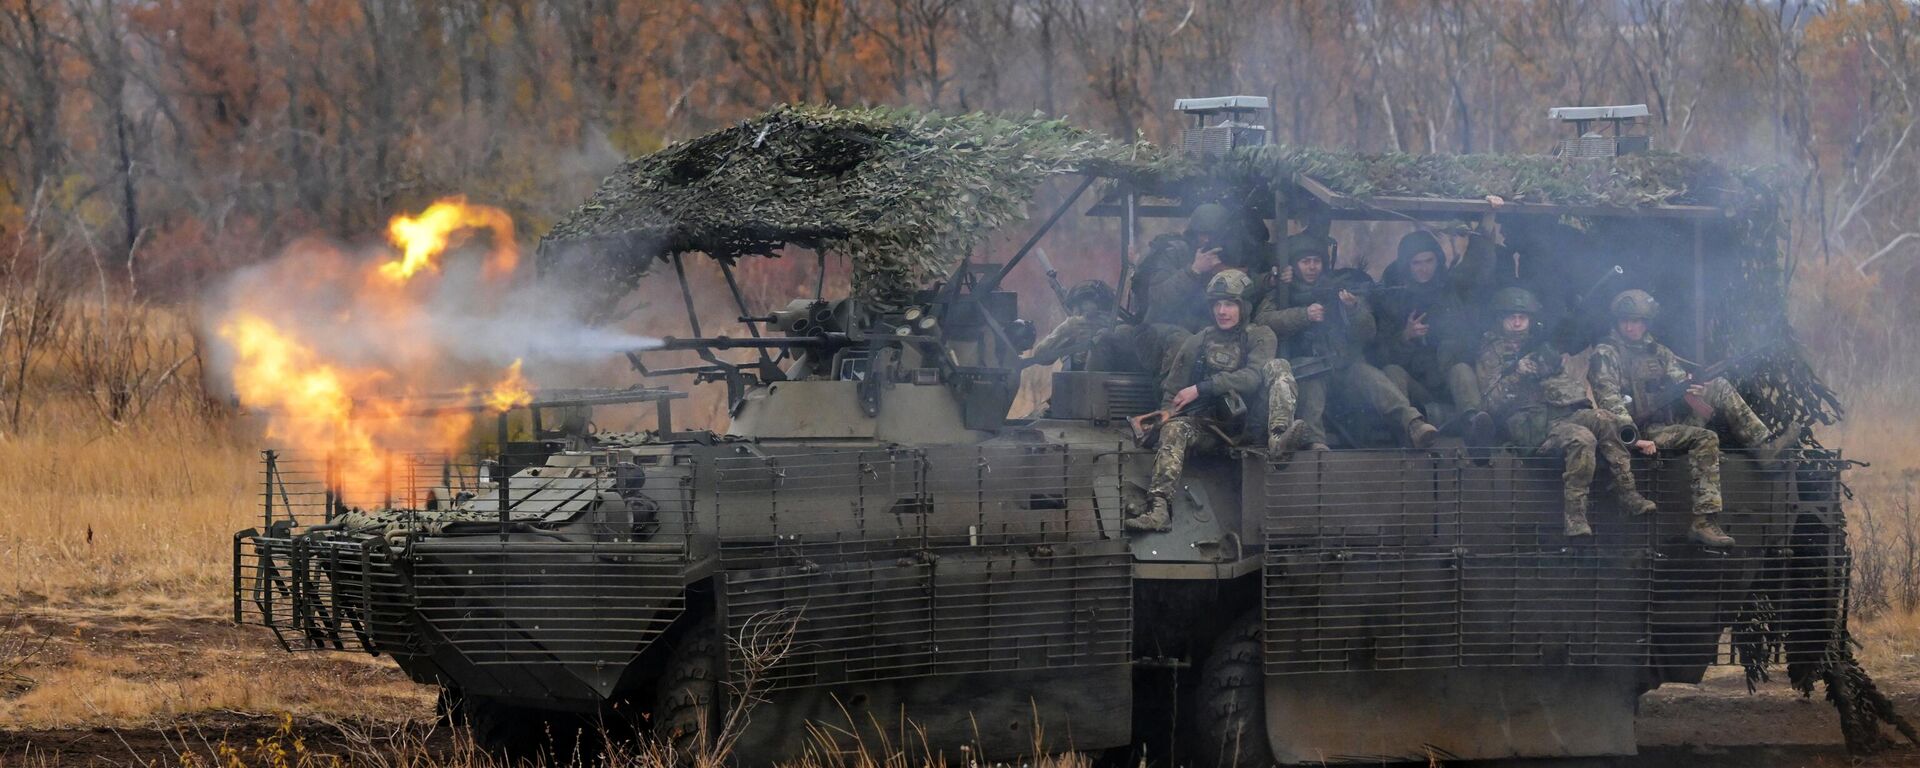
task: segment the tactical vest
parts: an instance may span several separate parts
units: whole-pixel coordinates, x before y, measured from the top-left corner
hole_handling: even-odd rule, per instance
[[[1634,344],[1616,336],[1610,341],[1618,354],[1618,362],[1627,394],[1631,397],[1629,412],[1637,423],[1650,425],[1675,422],[1669,409],[1655,408],[1654,396],[1667,386],[1666,368],[1657,344],[1650,339]]]
[[[1560,409],[1579,409],[1589,405],[1589,397],[1585,387],[1561,371],[1541,378],[1515,378],[1509,382],[1509,388],[1517,394],[1509,409],[1515,411],[1541,407]],[[1508,337],[1504,334],[1497,334],[1492,343],[1499,354],[1503,371],[1520,357],[1520,352],[1528,344],[1528,339]]]

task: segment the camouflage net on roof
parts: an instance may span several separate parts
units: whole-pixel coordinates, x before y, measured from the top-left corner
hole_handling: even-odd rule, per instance
[[[1277,144],[1238,150],[1224,157],[1196,162],[1173,162],[1133,169],[1153,186],[1170,190],[1291,181],[1297,175],[1307,176],[1339,194],[1361,200],[1377,197],[1400,197],[1477,200],[1495,194],[1509,202],[1585,206],[1636,207],[1658,205],[1707,205],[1742,212],[1773,209],[1774,183],[1768,169],[1730,169],[1701,158],[1656,151],[1617,158],[1564,158],[1536,155],[1416,155],[1400,153],[1361,153]]]
[[[771,254],[786,243],[839,253],[852,260],[855,294],[874,300],[901,296],[948,272],[989,233],[1023,216],[1036,187],[1051,176],[1077,171],[1114,172],[1143,149],[1053,120],[1015,120],[981,114],[946,116],[910,110],[784,106],[760,117],[628,162],[542,239],[542,254],[581,248],[613,254],[619,282],[629,287],[663,254],[697,251],[727,260],[746,254]]]

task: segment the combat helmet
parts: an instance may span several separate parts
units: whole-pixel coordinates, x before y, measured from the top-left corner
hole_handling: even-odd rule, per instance
[[[1232,300],[1239,304],[1241,311],[1243,324],[1252,318],[1247,317],[1251,310],[1247,295],[1252,290],[1253,280],[1246,272],[1238,269],[1225,269],[1214,275],[1207,284],[1206,295],[1209,302],[1224,300]]]
[[[1518,287],[1509,287],[1499,290],[1493,297],[1492,306],[1496,314],[1500,316],[1521,313],[1531,316],[1539,314],[1543,307],[1531,291]]]
[[[1094,303],[1097,311],[1112,311],[1117,303],[1115,292],[1110,286],[1100,280],[1086,280],[1073,286],[1066,294],[1066,305],[1070,310],[1083,303]]]
[[[1232,217],[1226,206],[1210,202],[1196,206],[1188,219],[1187,230],[1192,233],[1204,233],[1222,237],[1229,235],[1232,228]]]
[[[1334,267],[1331,254],[1332,242],[1330,238],[1309,232],[1302,232],[1288,237],[1285,242],[1287,260],[1291,264],[1306,256],[1317,256],[1322,259],[1324,267],[1330,270]]]
[[[1610,303],[1610,311],[1616,320],[1634,319],[1649,320],[1657,317],[1660,308],[1658,302],[1646,291],[1639,289],[1629,289],[1617,294]]]

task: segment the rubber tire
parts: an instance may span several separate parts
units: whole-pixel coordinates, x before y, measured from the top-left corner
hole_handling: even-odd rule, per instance
[[[487,698],[463,696],[443,690],[447,720],[466,728],[477,747],[486,752],[513,760],[544,760],[554,764],[570,762],[580,741],[585,723],[579,716],[504,704]]]
[[[666,668],[656,687],[656,699],[652,720],[653,736],[661,745],[670,746],[681,764],[691,763],[713,739],[708,730],[719,727],[720,679],[724,665],[719,631],[712,617],[697,620],[675,639],[676,643],[668,658]]]
[[[1256,608],[1236,619],[1218,639],[1203,664],[1193,713],[1195,739],[1193,768],[1263,768],[1274,765],[1266,732],[1260,613]]]

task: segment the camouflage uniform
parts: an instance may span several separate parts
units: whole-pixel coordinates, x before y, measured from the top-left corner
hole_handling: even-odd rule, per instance
[[[1486,333],[1474,368],[1482,386],[1483,403],[1501,424],[1514,445],[1534,447],[1543,454],[1560,456],[1564,462],[1562,477],[1566,531],[1569,536],[1592,535],[1587,519],[1588,496],[1596,468],[1596,458],[1608,466],[1619,502],[1633,514],[1649,514],[1655,506],[1635,489],[1630,453],[1618,434],[1620,424],[1607,412],[1588,408],[1585,388],[1560,370],[1542,370],[1528,375],[1513,369],[1530,342],[1531,331],[1514,334],[1503,330]],[[1538,312],[1538,305],[1529,292],[1524,298]]]
[[[1241,414],[1238,424],[1228,406],[1229,398],[1239,398],[1242,403],[1265,393],[1265,425],[1270,442],[1291,426],[1296,394],[1290,365],[1275,355],[1276,341],[1268,328],[1245,321],[1247,310],[1243,296],[1251,281],[1239,270],[1225,270],[1209,284],[1209,296],[1240,300],[1243,320],[1230,330],[1212,326],[1187,338],[1174,356],[1171,369],[1163,381],[1163,407],[1170,407],[1178,391],[1195,385],[1200,397],[1160,427],[1153,470],[1147,490],[1152,504],[1147,512],[1125,522],[1132,530],[1164,530],[1170,520],[1170,499],[1183,472],[1186,458],[1194,451],[1214,451],[1239,441],[1239,433],[1249,414]]]
[[[1718,435],[1706,427],[1706,420],[1680,402],[1663,407],[1653,400],[1663,390],[1691,379],[1672,351],[1655,340],[1650,330],[1637,342],[1627,340],[1618,329],[1618,321],[1628,319],[1651,320],[1659,308],[1650,295],[1636,289],[1620,293],[1611,304],[1617,327],[1595,346],[1589,360],[1588,376],[1597,405],[1624,423],[1633,422],[1659,450],[1685,452],[1690,468],[1692,512],[1696,519],[1696,539],[1708,539],[1702,543],[1733,544],[1711,521],[1723,508],[1720,474],[1720,441]],[[1718,377],[1704,384],[1704,399],[1744,447],[1763,448],[1770,432],[1730,383]]]
[[[1386,374],[1365,361],[1362,351],[1376,333],[1375,319],[1364,298],[1348,308],[1330,294],[1335,280],[1324,272],[1316,284],[1307,284],[1298,279],[1277,288],[1262,301],[1254,322],[1271,328],[1278,339],[1286,340],[1291,364],[1297,368],[1312,358],[1329,362],[1330,370],[1298,381],[1300,445],[1325,445],[1324,416],[1330,389],[1335,388],[1358,399],[1363,405],[1403,429],[1410,443],[1421,448],[1430,443],[1436,431],[1411,404],[1404,389],[1397,386]],[[1322,240],[1304,234],[1289,238],[1289,259],[1294,262],[1307,252],[1326,258],[1328,251]],[[1319,302],[1327,312],[1323,322],[1309,320],[1308,306]],[[1331,325],[1345,321],[1344,340],[1329,331]]]

